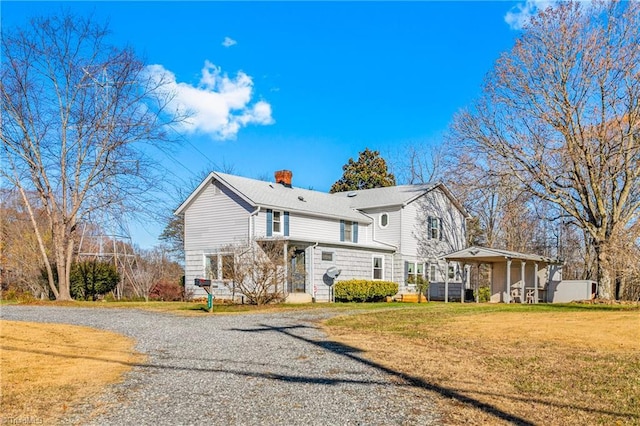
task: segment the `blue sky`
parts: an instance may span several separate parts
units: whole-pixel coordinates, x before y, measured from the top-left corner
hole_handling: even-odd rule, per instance
[[[131,45],[157,72],[174,77],[178,103],[198,112],[182,130],[186,140],[171,159],[161,159],[167,168],[167,184],[184,188],[199,174],[214,167],[232,169],[235,174],[256,178],[271,177],[276,169],[292,169],[294,186],[326,191],[342,175],[342,166],[366,147],[380,151],[387,160],[400,159],[407,146],[438,146],[454,113],[469,104],[479,94],[483,78],[503,50],[509,50],[519,33],[516,27],[541,2],[256,2],[1,2],[2,26],[22,25],[30,16],[51,14],[66,9],[81,15],[92,13],[98,20],[108,20],[114,45]],[[132,225],[133,241],[143,247],[151,246],[162,229],[161,224]],[[166,205],[176,204],[175,198],[168,197]]]

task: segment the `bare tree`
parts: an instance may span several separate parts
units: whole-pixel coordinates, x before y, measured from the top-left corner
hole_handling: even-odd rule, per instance
[[[454,120],[453,133],[467,151],[475,153],[478,162],[495,162],[506,168],[508,174],[515,177],[529,193],[561,208],[567,220],[586,231],[596,255],[601,298],[613,297],[612,237],[623,232],[639,218],[640,202],[640,3],[612,1],[588,3],[564,2],[533,17],[512,50],[501,57],[486,82],[482,96],[471,110],[460,112]]]
[[[233,292],[237,292],[245,296],[249,303],[258,305],[285,300],[285,281],[286,277],[285,264],[284,242],[279,240],[273,241],[252,241],[248,243],[238,243],[225,248],[223,252],[232,254],[232,256],[223,256],[221,266],[223,283]]]
[[[147,208],[154,194],[150,192],[158,181],[149,157],[145,155],[144,144],[166,140],[168,126],[176,117],[164,110],[170,95],[163,88],[164,82],[152,76],[130,48],[120,49],[107,44],[108,28],[78,16],[66,15],[33,19],[28,27],[10,30],[2,26],[2,56],[0,93],[2,129],[0,135],[2,143],[0,176],[17,189],[27,210],[37,239],[39,252],[47,272],[49,286],[58,300],[70,299],[69,274],[75,247],[74,238],[78,224],[111,208],[121,215],[136,208]],[[43,207],[46,217],[46,227],[36,219],[36,209],[29,193],[37,194],[37,202]],[[45,239],[49,233],[52,243],[52,252],[47,251]]]

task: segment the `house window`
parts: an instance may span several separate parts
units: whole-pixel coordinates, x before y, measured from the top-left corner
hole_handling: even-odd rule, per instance
[[[436,281],[437,273],[437,266],[436,264],[432,264],[430,265],[429,276],[429,280],[430,282],[434,282]]]
[[[273,222],[273,232],[274,234],[278,234],[282,232],[281,229],[281,212],[277,211],[273,211],[272,224]]]
[[[345,222],[344,231],[344,241],[352,241],[352,222]]]
[[[383,229],[387,227],[389,223],[389,217],[388,213],[382,213],[380,216],[380,228],[384,228]]]
[[[322,251],[321,256],[322,261],[333,261],[333,252],[330,252]]]
[[[412,284],[416,284],[418,276],[424,277],[424,263],[420,262],[406,262],[406,276],[405,278],[407,283]]]
[[[274,211],[270,209],[266,209],[266,236],[270,237],[274,235],[280,235],[289,236],[289,212]]]
[[[442,239],[442,222],[441,218],[429,216],[427,219],[427,239],[435,239],[437,240]]]
[[[452,265],[448,267],[448,275],[449,279],[453,279],[455,276],[455,269],[453,265]]]
[[[372,276],[374,280],[382,280],[383,278],[383,267],[384,261],[383,257],[375,256],[374,256],[372,260]]]
[[[205,275],[207,279],[213,280],[217,280],[219,275],[218,276],[219,271],[218,264],[218,255],[206,255],[205,258]]]
[[[233,254],[213,254],[205,256],[205,276],[211,280],[233,280],[234,276],[234,258]]]
[[[358,223],[354,222],[341,220],[340,223],[340,241],[344,241],[358,243]]]

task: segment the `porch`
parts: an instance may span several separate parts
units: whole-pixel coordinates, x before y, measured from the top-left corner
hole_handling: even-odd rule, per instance
[[[548,301],[548,289],[561,281],[562,264],[559,260],[533,254],[527,254],[497,249],[474,246],[443,256],[447,262],[458,262],[464,266],[464,282],[463,289],[475,291],[476,301],[478,301],[479,279],[479,272],[481,265],[489,265],[490,302],[497,303],[539,303]],[[471,269],[474,267],[478,268],[478,278],[475,283],[470,283]]]

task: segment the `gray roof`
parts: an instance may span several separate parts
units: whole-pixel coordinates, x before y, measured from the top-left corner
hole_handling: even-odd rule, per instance
[[[363,209],[394,206],[403,206],[418,198],[439,185],[437,182],[417,185],[403,185],[342,192],[334,193],[334,197],[346,198],[350,207],[358,209]]]
[[[456,206],[468,217],[467,212],[441,183],[432,183],[417,185],[405,185],[341,192],[332,194],[294,187],[287,187],[281,184],[253,179],[217,172],[212,172],[174,213],[180,214],[213,178],[232,190],[252,206],[277,209],[306,213],[311,215],[337,218],[356,221],[363,223],[371,223],[373,219],[357,210],[397,206],[404,206],[439,186]]]
[[[468,261],[476,263],[490,263],[502,261],[506,261],[506,259],[529,261],[548,263],[563,263],[557,259],[533,254],[529,254],[499,249],[475,246],[474,246],[445,255],[443,258],[450,261]]]
[[[351,220],[367,223],[371,222],[370,218],[351,207],[340,198],[326,193],[294,187],[287,187],[281,184],[262,181],[228,174],[213,172],[213,177],[246,199],[250,204],[267,208],[280,209],[305,213],[312,215],[319,215]]]

